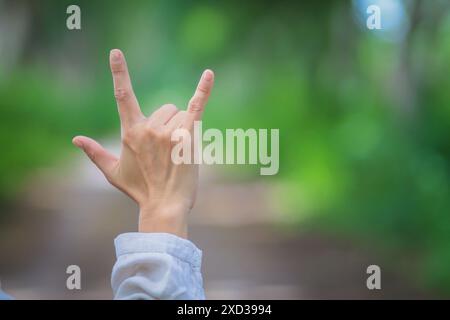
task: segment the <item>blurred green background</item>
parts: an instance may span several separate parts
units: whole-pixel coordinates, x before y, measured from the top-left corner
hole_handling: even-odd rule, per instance
[[[389,1],[181,1],[23,1],[0,1],[0,195],[2,206],[19,201],[17,195],[38,168],[61,165],[75,153],[69,141],[74,135],[83,134],[97,138],[118,132],[119,128],[108,63],[109,49],[120,48],[126,55],[136,94],[144,110],[148,113],[157,106],[171,102],[184,109],[203,69],[210,68],[216,72],[216,85],[204,118],[204,126],[222,128],[280,128],[280,172],[274,177],[261,177],[254,167],[229,168],[228,178],[240,181],[264,181],[278,186],[273,193],[286,215],[300,227],[305,225],[373,244],[392,255],[403,254],[413,255],[418,264],[419,281],[428,289],[450,293],[450,191],[449,186],[450,138],[450,3],[446,1],[395,0]],[[368,30],[365,25],[367,15],[365,9],[370,2],[380,4],[382,11],[382,30]],[[81,30],[66,30],[66,7],[77,3],[81,8]]]

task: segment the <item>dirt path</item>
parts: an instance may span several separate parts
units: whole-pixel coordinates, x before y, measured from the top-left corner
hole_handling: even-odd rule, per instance
[[[382,279],[383,289],[377,292],[367,290],[365,268],[379,260],[363,250],[341,240],[334,239],[322,234],[290,232],[275,225],[280,217],[272,208],[269,185],[250,183],[246,184],[224,183],[208,170],[202,176],[200,196],[192,216],[190,237],[204,252],[203,269],[207,297],[214,299],[230,299],[234,298],[255,299],[376,298],[414,298],[427,297],[424,293],[413,288],[403,277],[401,273],[383,269]],[[108,299],[112,297],[110,286],[110,273],[114,260],[113,238],[119,233],[136,230],[137,208],[126,197],[113,190],[87,161],[80,160],[79,168],[72,176],[62,172],[47,171],[28,188],[21,205],[10,209],[13,213],[9,224],[3,226],[0,235],[0,272],[3,288],[17,298]],[[80,265],[82,272],[82,291],[70,291],[65,288],[66,267],[72,264]]]

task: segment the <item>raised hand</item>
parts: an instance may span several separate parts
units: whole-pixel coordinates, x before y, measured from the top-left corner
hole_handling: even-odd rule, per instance
[[[174,104],[165,104],[148,117],[144,116],[133,91],[131,82],[124,56],[120,50],[115,49],[110,52],[110,63],[114,85],[114,92],[120,117],[122,147],[119,159],[106,150],[96,141],[88,137],[80,136],[73,137],[73,143],[84,151],[94,164],[99,168],[110,183],[125,193],[137,202],[140,208],[139,221],[139,232],[167,232],[183,237],[187,237],[187,215],[194,204],[198,179],[198,166],[194,164],[174,164],[171,159],[171,152],[174,144],[171,140],[172,133],[179,128],[184,128],[192,132],[194,121],[200,121],[214,82],[214,73],[210,70],[204,70],[196,90],[188,105],[187,110],[178,110]]]

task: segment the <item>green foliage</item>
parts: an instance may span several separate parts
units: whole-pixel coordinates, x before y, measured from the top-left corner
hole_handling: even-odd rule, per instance
[[[0,198],[6,200],[13,196],[29,173],[37,168],[48,167],[56,164],[57,159],[71,148],[71,137],[81,132],[94,134],[102,132],[111,127],[114,119],[106,109],[98,106],[107,105],[103,96],[97,96],[87,89],[84,96],[79,96],[68,88],[63,86],[41,70],[16,70],[0,87],[0,107],[2,114],[0,121],[0,143],[2,147],[2,155],[0,159]]]

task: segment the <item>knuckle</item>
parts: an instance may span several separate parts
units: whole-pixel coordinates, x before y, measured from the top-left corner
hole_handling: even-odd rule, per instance
[[[160,129],[162,130],[155,131],[154,136],[157,140],[162,141],[164,141],[166,138],[166,134],[164,129]]]
[[[114,95],[117,101],[125,101],[129,99],[131,95],[130,90],[122,88],[116,88],[114,91]]]
[[[201,93],[205,94],[209,94],[209,88],[205,86],[199,86],[197,87],[197,91],[199,91]]]
[[[125,145],[130,146],[133,140],[134,140],[133,136],[130,132],[126,131],[123,135],[122,140]]]
[[[178,110],[176,106],[173,104],[166,104],[164,105],[160,108],[166,109],[168,111],[174,111]]]
[[[166,129],[161,132],[161,136],[162,140],[166,141],[170,141],[171,139],[172,132],[171,131]]]
[[[121,62],[111,63],[111,70],[113,74],[115,76],[123,74],[125,71],[125,69],[122,63]]]
[[[153,137],[157,135],[157,133],[155,129],[151,124],[148,124],[144,127],[143,132],[145,136],[148,136]]]
[[[89,150],[88,155],[92,162],[96,163],[97,159],[97,155],[96,152],[92,151],[90,151]]]
[[[203,110],[203,106],[202,105],[198,99],[191,99],[189,103],[189,111],[192,112],[201,112]]]

